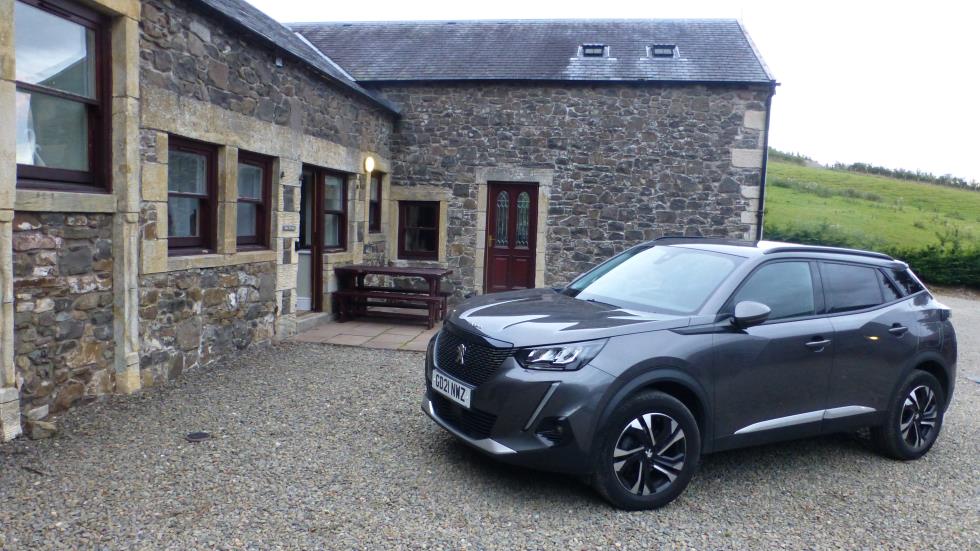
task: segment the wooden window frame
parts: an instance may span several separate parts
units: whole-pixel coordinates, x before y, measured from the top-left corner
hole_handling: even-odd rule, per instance
[[[202,204],[200,211],[201,219],[199,237],[170,237],[168,223],[168,248],[170,256],[178,256],[200,254],[206,254],[214,252],[217,239],[217,215],[218,199],[217,187],[218,173],[218,147],[215,145],[170,135],[169,140],[169,151],[181,151],[205,156],[208,164],[206,172],[206,194],[197,194],[174,192],[170,191],[168,182],[168,203],[170,197],[188,197],[198,199]]]
[[[262,170],[261,195],[260,199],[243,198],[239,192],[237,196],[237,205],[247,203],[256,205],[256,235],[250,236],[238,236],[236,224],[236,245],[239,250],[246,249],[263,249],[269,246],[271,214],[269,206],[271,202],[272,158],[254,153],[240,151],[238,155],[238,165],[244,164],[260,168]]]
[[[349,175],[346,173],[322,169],[317,172],[318,199],[316,211],[318,215],[317,221],[321,229],[320,233],[322,244],[322,251],[327,252],[345,252],[348,247],[348,227]],[[325,185],[327,176],[337,176],[341,181],[341,210],[328,210],[324,207],[325,203]],[[337,215],[340,219],[338,236],[340,244],[336,246],[328,246],[325,241],[326,232],[325,225],[325,218],[326,214]]]
[[[39,85],[15,81],[16,89],[31,93],[37,93],[86,105],[87,114],[89,171],[81,171],[17,164],[17,187],[24,189],[108,193],[112,191],[111,172],[111,61],[110,22],[108,17],[96,11],[67,0],[15,0],[93,30],[95,37],[96,99],[89,98]]]
[[[438,260],[439,249],[439,245],[441,234],[441,205],[439,201],[430,201],[407,200],[398,202],[398,248],[397,253],[399,259],[414,260]],[[406,224],[406,209],[412,206],[426,206],[433,207],[435,211],[436,249],[430,252],[405,251],[405,240],[404,238],[406,229],[434,229],[429,227],[421,228],[409,228]]]
[[[382,230],[381,225],[383,189],[383,173],[372,173],[368,186],[368,209],[369,233],[380,233]],[[371,195],[372,184],[377,182],[377,197]]]

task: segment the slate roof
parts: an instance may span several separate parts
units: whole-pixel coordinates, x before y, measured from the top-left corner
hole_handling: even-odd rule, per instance
[[[774,83],[773,78],[740,23],[735,20],[711,19],[678,19],[674,20],[531,20],[296,23],[289,25],[360,81],[491,80],[669,81],[693,82]],[[674,59],[651,58],[646,49],[653,44],[676,44],[678,53]],[[579,46],[591,43],[607,44],[607,58],[579,58]]]
[[[375,93],[362,87],[331,60],[299,37],[291,30],[243,0],[199,0],[204,4],[270,44],[296,57],[329,79],[393,113],[398,113],[398,107]]]

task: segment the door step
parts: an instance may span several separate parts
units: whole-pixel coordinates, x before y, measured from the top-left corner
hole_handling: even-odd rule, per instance
[[[331,321],[332,317],[330,314],[321,312],[308,312],[297,316],[297,332],[300,333],[314,329],[318,326]]]

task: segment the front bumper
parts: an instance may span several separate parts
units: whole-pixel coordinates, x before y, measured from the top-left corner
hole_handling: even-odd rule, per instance
[[[526,370],[512,357],[507,357],[487,380],[472,389],[470,410],[457,405],[432,389],[430,372],[437,366],[431,346],[426,356],[426,390],[421,409],[440,426],[471,447],[505,462],[543,470],[576,474],[588,474],[592,467],[591,457],[595,430],[601,400],[614,379],[606,373],[587,365],[578,371],[562,372]]]
[[[475,439],[468,436],[445,420],[439,417],[435,412],[432,401],[428,395],[423,400],[422,408],[425,413],[444,429],[467,444],[491,455],[504,455],[517,453],[516,451],[496,441],[489,438]]]

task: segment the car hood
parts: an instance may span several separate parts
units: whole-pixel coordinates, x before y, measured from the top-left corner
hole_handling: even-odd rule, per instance
[[[625,309],[602,303],[580,300],[550,289],[532,289],[479,296],[463,302],[452,311],[447,322],[464,331],[520,347],[571,342],[603,338],[627,334],[684,327],[690,325],[690,317]]]

